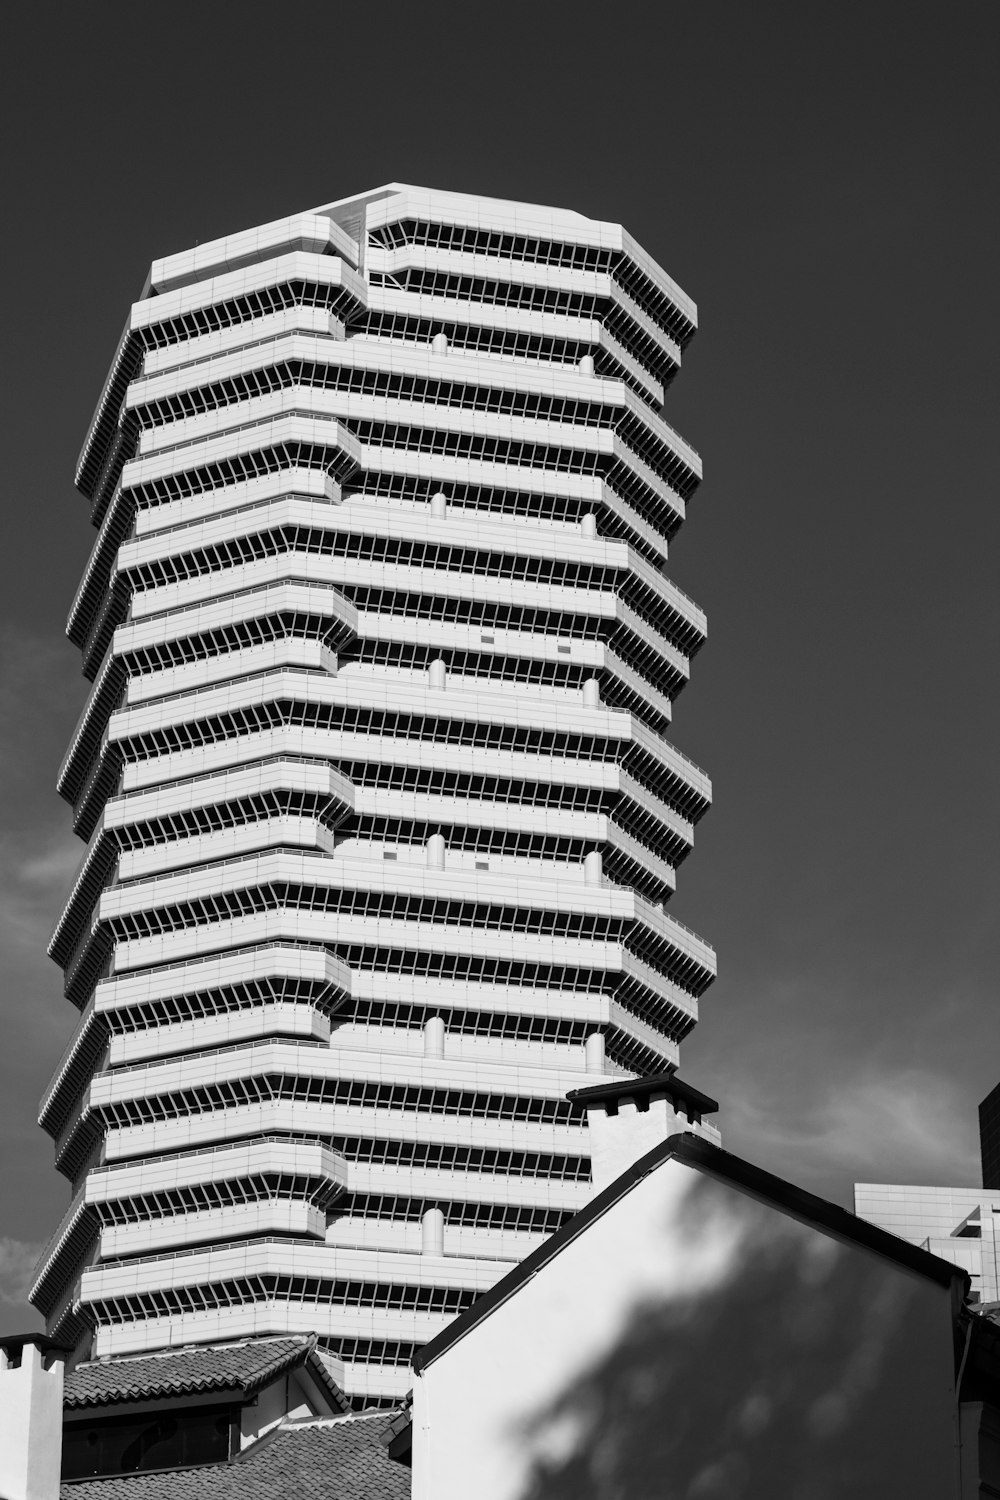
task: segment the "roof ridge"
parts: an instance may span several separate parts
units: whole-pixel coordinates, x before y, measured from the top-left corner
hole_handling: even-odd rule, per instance
[[[157,1358],[164,1358],[199,1352],[221,1352],[266,1344],[293,1342],[305,1346],[316,1340],[316,1334],[291,1333],[253,1336],[221,1343],[193,1343],[98,1357],[94,1359],[79,1362],[75,1369],[104,1368],[113,1365]]]
[[[647,1177],[669,1160],[728,1182],[736,1191],[746,1192],[798,1220],[877,1254],[943,1286],[970,1285],[967,1271],[884,1230],[845,1209],[744,1160],[688,1130],[672,1134],[628,1166],[562,1226],[413,1354],[412,1368],[417,1377],[504,1302]]]
[[[250,1397],[285,1372],[306,1365],[336,1406],[345,1401],[339,1383],[318,1356],[316,1334],[293,1334],[245,1339],[226,1344],[198,1344],[80,1365],[67,1376],[64,1391],[64,1406],[69,1409],[112,1405],[131,1401],[231,1389]]]
[[[347,1412],[326,1416],[314,1416],[298,1418],[287,1417],[282,1420],[278,1430],[289,1430],[330,1426],[356,1421],[368,1421],[380,1418],[387,1419],[390,1413],[384,1409],[379,1408],[358,1412]]]

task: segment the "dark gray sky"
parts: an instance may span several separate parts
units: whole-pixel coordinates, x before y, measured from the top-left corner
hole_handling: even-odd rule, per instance
[[[683,1075],[721,1100],[729,1149],[844,1203],[856,1179],[978,1182],[976,1103],[1000,1078],[998,1017],[997,616],[997,93],[1000,11],[994,3],[718,3],[319,3],[33,4],[10,16],[4,72],[4,521],[0,568],[2,1054],[0,1058],[0,1326],[36,1322],[20,1301],[26,1268],[69,1196],[35,1120],[37,1102],[74,1021],[44,947],[80,852],[53,780],[85,691],[63,624],[93,536],[72,480],[74,461],[126,313],[151,258],[390,180],[548,203],[623,222],[699,303],[702,329],[669,396],[667,418],[703,452],[706,478],[672,553],[672,576],[708,610],[711,636],[675,715],[675,740],[714,776],[716,803],[681,874],[673,912],[716,944],[721,972],[683,1057]]]

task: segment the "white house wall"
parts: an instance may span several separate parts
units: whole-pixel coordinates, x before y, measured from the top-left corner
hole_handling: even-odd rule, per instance
[[[890,1494],[930,1500],[957,1493],[952,1289],[815,1227],[670,1158],[620,1197],[418,1374],[413,1391],[413,1500],[520,1500],[539,1495],[728,1495],[817,1494],[832,1500]]]

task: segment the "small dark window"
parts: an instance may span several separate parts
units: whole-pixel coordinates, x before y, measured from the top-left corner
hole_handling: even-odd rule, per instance
[[[66,1423],[63,1435],[62,1478],[68,1480],[190,1466],[227,1460],[238,1447],[239,1408],[210,1406],[105,1418],[98,1420]]]

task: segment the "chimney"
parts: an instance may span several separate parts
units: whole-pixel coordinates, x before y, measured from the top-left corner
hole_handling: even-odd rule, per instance
[[[684,1083],[671,1071],[650,1077],[621,1079],[614,1082],[571,1091],[566,1097],[573,1105],[586,1111],[591,1153],[593,1187],[598,1193],[617,1178],[630,1166],[671,1135],[690,1131],[717,1145],[722,1142],[718,1129],[703,1118],[718,1111],[717,1102]]]
[[[64,1367],[69,1350],[41,1334],[0,1336],[0,1495],[5,1500],[59,1500],[62,1438]]]

